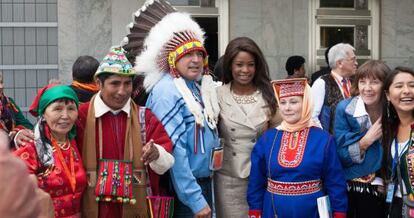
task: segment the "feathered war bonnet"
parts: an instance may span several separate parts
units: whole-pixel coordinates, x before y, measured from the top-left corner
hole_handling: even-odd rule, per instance
[[[145,74],[144,85],[147,92],[150,92],[154,86],[162,77],[167,72],[171,74],[174,78],[174,84],[182,95],[189,109],[195,118],[196,123],[203,126],[204,122],[203,112],[211,129],[216,127],[219,109],[214,83],[208,69],[208,58],[207,53],[204,47],[204,32],[196,22],[192,20],[189,14],[178,12],[167,1],[161,0],[147,0],[141,8],[133,14],[133,18],[134,22],[128,25],[129,34],[124,39],[122,44],[127,53],[127,57],[135,64],[134,69],[140,74]],[[177,70],[175,65],[178,60],[186,54],[193,51],[201,51],[204,56],[201,89],[204,106],[204,111],[194,98],[185,81]]]

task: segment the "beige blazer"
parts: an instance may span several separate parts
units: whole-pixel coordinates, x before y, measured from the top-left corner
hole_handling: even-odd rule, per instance
[[[232,96],[229,83],[217,88],[218,101],[220,106],[219,123],[219,134],[223,143],[224,151],[223,167],[219,172],[237,178],[245,178],[249,177],[251,164],[250,159],[251,152],[259,136],[270,127],[275,127],[281,120],[279,116],[276,116],[271,119],[270,114],[270,109],[265,105],[267,104],[264,99],[260,96],[253,109],[246,115],[234,100]]]

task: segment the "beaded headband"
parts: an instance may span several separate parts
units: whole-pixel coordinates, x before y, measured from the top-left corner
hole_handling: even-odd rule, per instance
[[[197,40],[192,40],[194,41],[186,42],[178,46],[175,50],[170,52],[168,56],[168,63],[170,67],[170,72],[174,77],[178,77],[180,76],[176,68],[176,62],[180,59],[185,55],[191,52],[196,51],[201,51],[203,54],[203,68],[204,73],[208,73],[208,60],[207,53],[201,42]]]

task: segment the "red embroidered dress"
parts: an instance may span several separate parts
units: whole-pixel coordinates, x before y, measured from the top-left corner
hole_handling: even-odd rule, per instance
[[[53,155],[54,163],[52,167],[45,169],[39,163],[35,145],[34,143],[30,143],[23,147],[19,148],[13,153],[25,161],[28,167],[29,173],[37,175],[39,187],[51,195],[55,211],[55,217],[63,217],[67,218],[72,217],[80,217],[81,200],[82,194],[87,184],[86,174],[83,165],[75,140],[70,140],[70,146],[66,145],[62,146],[63,149],[59,147],[61,154],[52,144],[53,150]],[[72,185],[74,185],[74,190],[72,189]],[[65,165],[62,161],[65,161]],[[49,136],[48,132],[46,135]]]

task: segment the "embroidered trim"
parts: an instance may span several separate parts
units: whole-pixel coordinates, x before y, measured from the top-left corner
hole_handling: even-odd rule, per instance
[[[299,166],[302,161],[306,145],[307,139],[309,132],[309,128],[306,128],[298,132],[292,133],[284,131],[281,140],[281,144],[278,155],[278,163],[283,167],[289,168],[293,168]]]
[[[249,210],[248,215],[249,218],[261,218],[262,212],[261,210]]]
[[[294,196],[299,195],[303,195],[315,193],[322,190],[321,189],[322,185],[322,181],[320,180],[313,180],[297,182],[282,182],[273,180],[269,178],[268,177],[267,190],[267,191],[273,194],[284,195]]]
[[[146,107],[140,106],[138,107],[139,117],[139,121],[141,129],[141,137],[143,143],[144,141],[146,145],[147,142],[146,135],[146,117],[145,115],[146,111]],[[148,196],[152,196],[152,192],[150,179],[148,171],[147,167],[146,169],[146,188],[147,194]]]
[[[276,82],[276,89],[278,88],[279,93],[279,98],[281,98],[293,96],[303,96],[305,88],[306,80],[302,79],[287,79],[289,80],[279,81],[281,82]]]
[[[352,179],[352,181],[356,182],[365,183],[370,183],[375,180],[376,175],[375,173],[371,173],[371,174],[364,176]]]
[[[414,186],[414,171],[413,173],[414,167],[414,138],[413,129],[411,129],[409,146],[408,151],[405,158],[406,158],[407,171],[408,179],[410,185],[411,190],[413,190]]]
[[[99,169],[98,184],[95,188],[96,201],[99,202],[99,201],[120,203],[124,203],[135,204],[137,200],[133,197],[132,186],[132,182],[133,178],[132,171],[132,163],[129,161],[113,160],[103,159],[99,159]]]
[[[141,129],[141,136],[142,142],[147,142],[146,135],[146,131],[145,133],[146,128],[145,117],[146,108],[144,107],[139,106],[138,109],[139,122]]]

